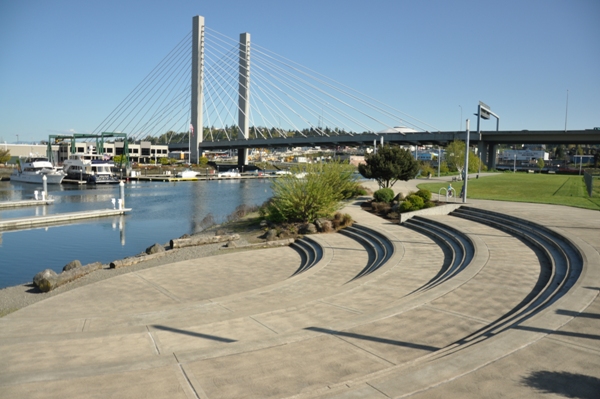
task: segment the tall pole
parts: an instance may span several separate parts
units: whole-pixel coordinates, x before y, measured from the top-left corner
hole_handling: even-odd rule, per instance
[[[440,172],[441,156],[441,148],[438,144],[438,179],[440,176]]]
[[[468,118],[466,121],[466,137],[465,144],[466,148],[465,149],[465,159],[464,176],[462,194],[463,199],[463,203],[466,203],[467,197],[467,193],[468,171],[469,157],[470,135],[470,122]]]
[[[198,164],[199,160],[199,145],[203,139],[203,114],[202,110],[203,102],[203,83],[204,51],[204,17],[200,16],[193,16],[192,56],[191,113],[189,143],[190,156],[189,160],[191,164]]]
[[[568,110],[569,92],[568,88],[567,91],[566,105],[565,122],[565,133],[567,132],[567,128]]]
[[[478,105],[477,120],[477,131],[478,135],[479,143],[478,147],[479,154],[478,153],[480,159],[478,173],[479,175],[481,172],[481,161],[482,153],[486,150],[485,149],[481,139],[480,121],[481,117],[481,104]],[[480,151],[479,150],[483,148],[484,150],[484,151]]]
[[[239,52],[239,68],[238,103],[238,139],[243,139],[247,140],[249,135],[249,116],[250,104],[249,100],[250,92],[250,33],[240,33]],[[242,170],[247,163],[247,159],[248,149],[240,148],[238,151],[238,165]]]

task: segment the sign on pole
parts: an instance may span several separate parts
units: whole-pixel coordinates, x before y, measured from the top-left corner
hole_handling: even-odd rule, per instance
[[[489,120],[490,118],[490,114],[491,108],[483,102],[479,101],[480,108],[479,106],[480,113],[480,117],[484,119]]]

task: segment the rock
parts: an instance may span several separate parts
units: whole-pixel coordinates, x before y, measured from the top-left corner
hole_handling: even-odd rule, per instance
[[[317,227],[312,223],[308,223],[302,226],[301,225],[300,232],[302,234],[314,234],[318,232]]]
[[[292,237],[293,237],[293,233],[288,230],[282,230],[278,235],[278,239],[286,239]]]
[[[72,269],[77,268],[82,266],[81,262],[78,260],[73,260],[73,261],[64,266],[62,270],[63,272],[68,271]]]
[[[264,219],[260,221],[260,226],[261,228],[265,228],[269,226],[269,222],[266,220]]]
[[[324,220],[321,224],[319,231],[323,233],[328,233],[333,231],[334,229],[331,221],[329,220]]]
[[[50,291],[54,286],[54,282],[58,277],[57,273],[50,269],[46,269],[43,271],[38,273],[34,276],[33,281],[34,285],[40,289],[41,291],[46,292]]]
[[[327,233],[333,231],[333,227],[331,221],[325,218],[319,218],[314,223],[318,231],[323,233]]]
[[[58,274],[51,270],[47,269],[37,274],[34,278],[34,284],[43,292],[49,292],[57,287],[79,278],[96,270],[101,269],[103,265],[99,261],[85,266],[76,267]]]
[[[226,243],[225,247],[230,248],[237,248],[238,246],[236,242],[234,241],[230,241]]]
[[[277,230],[275,229],[269,229],[264,236],[264,238],[268,241],[272,241],[277,240],[278,234]]]
[[[165,248],[161,245],[157,243],[147,248],[145,252],[150,255],[162,252],[165,252]]]

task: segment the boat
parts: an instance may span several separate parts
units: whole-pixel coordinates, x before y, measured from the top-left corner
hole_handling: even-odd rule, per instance
[[[51,162],[45,157],[38,157],[30,156],[23,161],[19,161],[19,167],[11,174],[10,179],[11,181],[28,183],[43,184],[43,177],[46,176],[46,184],[60,184],[66,175],[63,171],[53,166]]]
[[[220,179],[221,177],[232,178],[241,177],[241,174],[240,174],[238,169],[236,168],[232,169],[231,169],[225,172],[221,172],[217,175]]]
[[[94,184],[118,184],[119,180],[112,173],[113,162],[108,159],[103,155],[91,153],[76,153],[70,155],[63,165],[63,169],[66,174],[68,179],[83,181]]]
[[[176,175],[177,178],[193,178],[197,177],[198,174],[199,173],[190,169],[185,169],[185,170],[178,172]]]

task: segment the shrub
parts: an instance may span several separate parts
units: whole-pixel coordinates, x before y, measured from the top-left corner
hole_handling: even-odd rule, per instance
[[[398,208],[401,213],[404,212],[408,212],[413,210],[413,205],[410,201],[406,200],[401,203],[400,204]]]
[[[391,208],[390,204],[386,202],[372,202],[371,206],[372,206],[373,211],[378,214],[384,213],[382,214],[384,214],[388,212]]]
[[[406,200],[412,204],[412,209],[414,210],[418,210],[423,208],[425,202],[422,197],[416,194],[412,194],[407,197]]]
[[[434,175],[436,172],[430,164],[428,163],[423,162],[421,165],[421,176],[428,176],[429,174]]]
[[[394,193],[392,189],[388,188],[382,188],[378,190],[373,194],[373,196],[375,201],[378,202],[382,202],[389,203],[393,200],[394,196]]]
[[[428,208],[435,207],[436,205],[435,203],[431,201],[426,201],[428,202],[425,202],[423,209]]]
[[[273,197],[266,206],[264,212],[268,219],[274,222],[298,222],[311,223],[322,217],[331,217],[336,210],[340,208],[342,200],[352,197],[358,186],[353,173],[355,168],[347,164],[334,162],[325,164],[308,164],[302,172],[306,173],[302,179],[297,178],[293,173],[276,179],[272,183]]]
[[[442,161],[440,165],[440,173],[445,174],[449,173],[449,169],[448,165],[446,161]]]
[[[348,214],[341,214],[340,212],[336,212],[332,220],[332,226],[336,231],[341,229],[352,225],[353,223],[352,217]]]
[[[430,191],[425,189],[421,189],[416,192],[416,195],[422,198],[426,202],[431,200],[431,197],[432,195]]]

